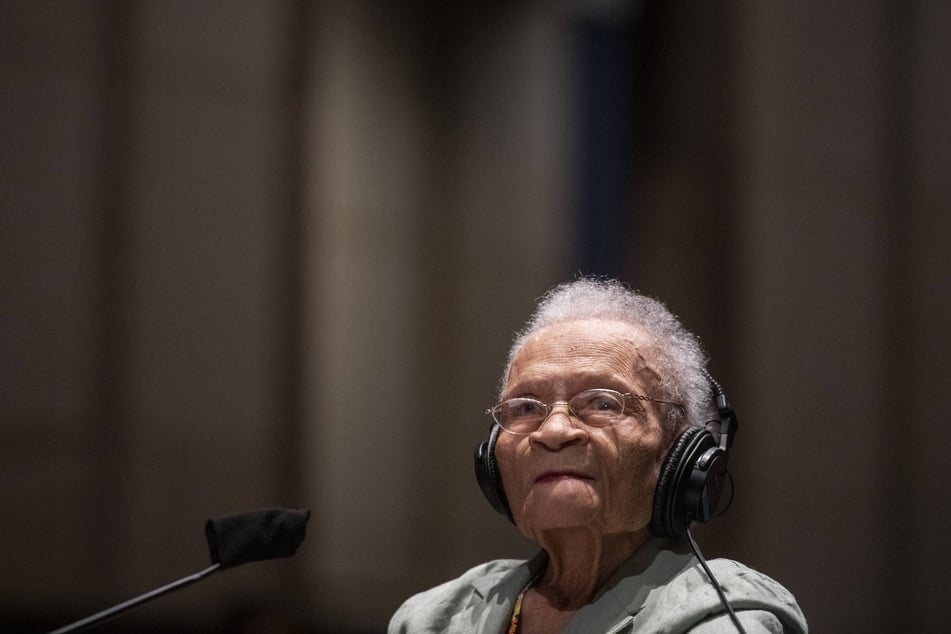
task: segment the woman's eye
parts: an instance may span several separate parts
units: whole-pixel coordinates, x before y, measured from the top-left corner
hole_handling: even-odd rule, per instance
[[[582,400],[582,404],[578,411],[587,413],[598,414],[610,413],[614,414],[623,412],[623,405],[615,398],[609,395],[601,394],[587,396]]]
[[[529,417],[536,416],[541,412],[541,408],[538,403],[529,400],[513,403],[509,410],[512,417]]]
[[[600,398],[595,401],[595,408],[601,411],[619,411],[619,407],[617,402],[613,399],[605,398]]]
[[[518,413],[521,415],[529,415],[535,412],[537,408],[533,403],[524,403],[519,406]]]

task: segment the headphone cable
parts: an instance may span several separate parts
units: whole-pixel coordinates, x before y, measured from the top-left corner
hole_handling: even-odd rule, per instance
[[[747,634],[735,613],[732,607],[727,600],[723,591],[710,569],[694,539],[688,526],[686,530],[686,534],[689,543],[694,554],[697,558],[719,596],[720,601],[726,609],[733,623],[741,634]]]

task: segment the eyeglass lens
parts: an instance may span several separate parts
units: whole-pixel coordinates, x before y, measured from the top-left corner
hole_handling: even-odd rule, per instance
[[[604,426],[614,423],[624,414],[625,404],[624,396],[611,390],[599,389],[590,389],[576,395],[568,402],[568,407],[572,414],[586,424],[592,426]],[[513,398],[497,405],[492,411],[494,418],[504,428],[515,433],[530,433],[537,429],[549,415],[557,403],[550,405],[532,398]]]

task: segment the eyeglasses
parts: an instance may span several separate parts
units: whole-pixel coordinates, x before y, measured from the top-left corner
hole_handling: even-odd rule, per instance
[[[582,391],[567,401],[558,401],[548,404],[533,398],[519,397],[505,400],[486,410],[485,413],[492,416],[502,429],[513,434],[528,435],[537,430],[548,417],[556,405],[566,405],[573,416],[590,427],[604,427],[622,420],[629,411],[627,405],[629,400],[637,400],[668,404],[683,409],[682,405],[632,393],[621,393],[612,389],[596,388]]]

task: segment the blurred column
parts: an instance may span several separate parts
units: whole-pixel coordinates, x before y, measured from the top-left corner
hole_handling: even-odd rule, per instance
[[[884,434],[888,446],[880,467],[888,486],[883,510],[896,556],[888,558],[894,564],[889,590],[899,583],[906,589],[907,610],[892,615],[893,630],[937,631],[945,627],[947,607],[943,592],[920,592],[921,588],[942,588],[951,565],[951,550],[944,545],[951,528],[951,508],[945,487],[951,472],[946,451],[951,445],[951,427],[948,423],[951,395],[946,382],[951,373],[951,266],[946,244],[951,232],[951,92],[951,40],[946,36],[951,29],[951,4],[937,0],[927,0],[913,4],[895,3],[893,21],[906,26],[904,49],[893,68],[892,79],[903,89],[902,126],[892,129],[896,144],[892,167],[905,179],[895,194],[891,211],[891,230],[905,239],[893,248],[903,248],[904,278],[893,280],[895,298],[906,303],[894,312],[889,330],[883,337],[897,363],[890,364],[883,377],[884,389],[889,395],[891,405],[884,414]],[[908,470],[902,477],[894,478],[896,462]]]
[[[285,66],[288,62],[286,4],[249,1],[188,3],[142,2],[132,15],[128,94],[129,114],[125,152],[122,249],[121,330],[122,372],[114,388],[121,391],[121,467],[115,485],[115,503],[123,509],[123,524],[112,537],[122,565],[121,588],[148,587],[149,581],[176,578],[208,560],[202,530],[206,517],[264,506],[297,504],[287,496],[285,471],[277,466],[283,458],[284,392],[286,317],[282,315],[285,266],[285,228],[290,210],[284,190],[290,181],[285,132]],[[254,572],[238,571],[200,593],[184,593],[166,601],[162,612],[213,615],[232,607],[225,598],[243,592],[264,592],[276,585],[280,569],[272,564]]]
[[[457,575],[480,560],[527,552],[523,539],[481,499],[473,477],[472,450],[488,428],[482,412],[492,398],[508,341],[537,296],[566,273],[572,245],[567,227],[570,198],[564,154],[567,143],[563,16],[540,5],[488,7],[475,3],[423,9],[370,2],[326,3],[314,18],[315,51],[309,98],[305,290],[307,298],[305,437],[308,488],[316,510],[312,542],[304,555],[311,562],[315,617],[324,627],[382,628],[400,601],[418,590]]]
[[[303,402],[306,488],[314,510],[309,547],[301,554],[310,560],[315,619],[324,628],[383,622],[387,608],[380,600],[391,595],[405,568],[416,565],[408,545],[415,527],[412,509],[417,499],[406,472],[427,459],[414,450],[414,421],[424,413],[417,409],[419,386],[415,330],[420,294],[416,252],[424,216],[423,177],[429,158],[425,153],[425,125],[413,75],[413,61],[401,40],[397,23],[375,14],[370,2],[325,3],[312,16],[314,44],[308,93],[310,109],[305,156],[305,333]]]
[[[104,36],[105,12],[100,4],[63,3],[52,7],[36,3],[4,2],[0,4],[0,122],[0,294],[3,304],[0,314],[0,500],[5,512],[0,554],[5,570],[0,581],[0,601],[5,615],[41,607],[48,611],[64,603],[63,598],[104,590],[114,567],[103,565],[101,526],[90,510],[98,500],[97,444],[103,416],[98,381],[102,368],[99,354],[102,286],[98,247],[103,180],[99,174],[104,153],[100,140],[109,123],[101,119],[101,78],[105,75],[100,42]],[[96,580],[103,567],[107,579]]]
[[[286,4],[251,0],[243,2],[115,2],[59,3],[3,2],[0,6],[0,59],[3,88],[2,250],[4,276],[2,418],[2,497],[10,512],[3,600],[25,611],[37,605],[35,620],[96,608],[201,568],[208,557],[201,526],[208,516],[260,506],[289,503],[282,430],[287,325],[280,312],[284,287],[288,172],[285,122]],[[261,595],[277,584],[279,565],[252,574],[235,572],[219,583],[168,599],[160,610],[126,617],[197,624],[220,619],[237,593]]]
[[[888,313],[891,240],[886,222],[889,186],[884,170],[889,163],[887,90],[888,26],[881,6],[857,3],[816,5],[743,3],[737,45],[740,150],[738,154],[739,214],[738,307],[741,383],[747,394],[741,435],[748,472],[736,476],[757,504],[742,506],[747,556],[759,569],[782,580],[797,596],[816,628],[831,631],[879,631],[897,603],[888,594],[901,580],[890,578],[890,546],[884,529],[882,496],[889,474],[878,460],[886,446],[896,440],[890,416],[882,416],[889,403]],[[830,588],[850,588],[830,602]]]

